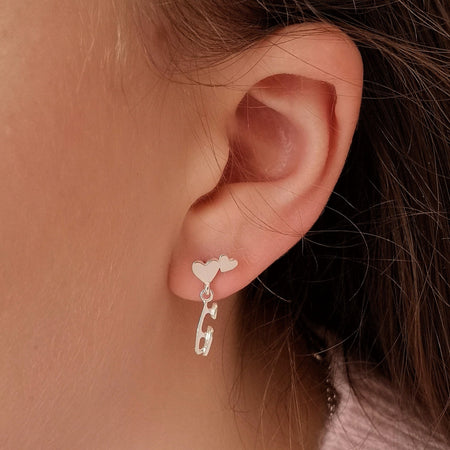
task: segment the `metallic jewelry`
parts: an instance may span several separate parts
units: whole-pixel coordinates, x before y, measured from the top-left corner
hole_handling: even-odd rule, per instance
[[[238,261],[222,254],[218,259],[214,258],[204,263],[201,261],[195,261],[192,265],[192,271],[196,277],[204,283],[204,287],[200,294],[200,298],[203,302],[203,307],[198,324],[196,333],[195,350],[196,354],[206,356],[208,355],[212,342],[214,329],[209,324],[205,332],[203,330],[203,324],[205,317],[209,314],[215,320],[217,316],[217,303],[213,302],[210,308],[207,304],[212,301],[214,296],[213,292],[209,286],[219,271],[224,272],[230,271],[237,267]],[[200,346],[201,339],[204,339],[203,347]]]
[[[335,387],[334,386],[332,381],[331,368],[330,363],[326,361],[326,359],[324,355],[325,351],[324,350],[311,354],[321,365],[326,365],[327,375],[325,380],[326,392],[327,407],[328,415],[328,419],[331,420],[335,413],[339,402],[339,397]]]

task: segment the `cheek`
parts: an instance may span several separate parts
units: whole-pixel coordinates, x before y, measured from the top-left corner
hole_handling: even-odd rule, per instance
[[[157,95],[162,82],[148,72],[144,80],[134,78],[133,73],[142,71],[143,67],[107,69],[107,61],[116,46],[114,26],[106,24],[104,29],[90,27],[89,17],[80,18],[79,11],[71,11],[69,2],[62,8],[59,1],[42,12],[34,3],[23,13],[16,2],[11,2],[5,16],[8,20],[1,36],[2,55],[0,69],[0,332],[2,423],[9,423],[26,411],[36,415],[32,405],[43,405],[46,401],[65,402],[72,404],[85,386],[91,390],[91,403],[103,404],[120,385],[134,385],[129,378],[137,376],[119,357],[124,354],[139,360],[129,349],[139,349],[135,342],[144,339],[139,334],[152,311],[147,297],[150,290],[163,296],[166,290],[164,269],[179,212],[180,192],[173,187],[181,169],[176,164],[175,151],[182,151],[183,135],[163,128],[163,118],[171,113],[171,102]],[[147,98],[145,111],[141,99]]]
[[[85,260],[91,248],[94,255],[107,248],[111,251],[122,236],[138,223],[138,217],[151,230],[159,227],[158,213],[162,214],[161,201],[167,194],[163,181],[169,165],[164,158],[166,154],[152,146],[152,128],[148,127],[144,130],[130,112],[129,98],[124,95],[105,68],[105,58],[114,43],[108,40],[109,29],[96,29],[97,37],[91,34],[94,30],[83,25],[86,20],[73,20],[80,15],[72,11],[49,14],[30,8],[25,16],[17,10],[8,15],[18,20],[9,24],[10,39],[4,38],[4,56],[2,63],[0,130],[0,203],[2,213],[0,251],[3,272],[8,283],[12,284],[41,279],[47,268],[58,264],[54,258],[64,255],[66,264],[73,264],[73,252],[78,248]],[[157,119],[149,112],[146,117],[148,124]],[[20,39],[13,34],[20,30]]]

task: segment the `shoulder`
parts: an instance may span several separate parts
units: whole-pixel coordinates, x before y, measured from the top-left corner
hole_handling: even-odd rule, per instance
[[[358,449],[371,450],[390,449],[401,450],[422,449],[439,450],[450,449],[449,445],[432,436],[431,430],[419,420],[400,407],[395,394],[386,382],[368,371],[350,370],[338,355],[332,359],[331,369],[334,385],[338,398],[338,405],[335,413],[329,422],[322,438],[320,450],[337,450]],[[349,385],[349,372],[353,383],[358,386],[358,397]]]

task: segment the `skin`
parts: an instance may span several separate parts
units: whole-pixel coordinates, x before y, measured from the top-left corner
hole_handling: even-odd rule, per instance
[[[181,368],[161,365],[183,339],[176,333],[171,337],[161,324],[172,325],[182,315],[165,285],[169,248],[180,218],[175,219],[177,206],[183,200],[178,180],[183,178],[182,155],[185,142],[193,139],[188,122],[175,106],[181,94],[147,69],[142,53],[127,68],[115,66],[115,12],[101,5],[101,11],[91,11],[87,3],[50,1],[44,4],[11,1],[3,4],[0,112],[1,131],[0,198],[2,216],[0,232],[1,348],[1,448],[126,448],[125,442],[141,446],[147,437],[142,430],[166,413],[157,405]],[[188,303],[185,321],[194,324],[197,308]],[[173,133],[164,124],[177,120],[181,126]],[[174,400],[166,405],[170,412]]]
[[[286,411],[279,407],[282,390],[291,383],[286,377],[287,361],[282,353],[278,365],[268,372],[265,359],[251,362],[241,374],[238,347],[236,307],[240,299],[236,290],[220,296],[229,298],[220,303],[220,320],[214,322],[215,338],[209,358],[194,356],[193,345],[201,304],[181,298],[196,296],[202,285],[189,281],[189,287],[168,285],[169,270],[189,206],[199,198],[197,174],[207,173],[215,163],[215,155],[208,149],[203,117],[213,117],[214,95],[202,96],[203,87],[168,81],[147,62],[146,55],[126,26],[126,13],[107,2],[2,0],[0,22],[0,326],[0,448],[5,449],[54,449],[193,448],[252,448],[266,438],[266,448],[286,448],[287,430],[277,426],[286,419]],[[305,359],[301,373],[303,388],[298,390],[305,432],[301,439],[307,448],[314,448],[327,411],[323,390],[317,381],[324,375],[312,359]],[[243,394],[230,402],[229,394],[239,376]],[[266,405],[263,430],[258,430],[263,397]],[[208,175],[203,183],[212,189],[217,181]],[[277,388],[266,389],[269,376]],[[189,256],[190,262],[203,256]]]

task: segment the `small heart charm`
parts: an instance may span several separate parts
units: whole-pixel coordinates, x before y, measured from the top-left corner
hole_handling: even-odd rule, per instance
[[[204,284],[210,284],[217,274],[219,270],[219,261],[215,258],[204,263],[200,261],[195,261],[192,265],[192,271],[196,277],[200,279]]]
[[[227,272],[232,270],[237,267],[238,263],[238,261],[225,255],[221,255],[219,258],[219,265],[221,272]]]

